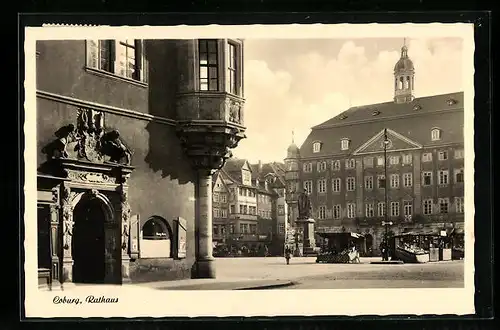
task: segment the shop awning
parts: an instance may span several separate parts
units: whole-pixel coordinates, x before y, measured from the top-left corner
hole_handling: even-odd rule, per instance
[[[453,228],[450,233],[449,235],[463,235],[464,233],[464,229],[462,228]]]
[[[441,236],[441,232],[439,231],[411,231],[409,232],[403,233],[396,235],[393,236],[395,237],[416,236]]]
[[[350,232],[316,232],[316,236],[317,235],[323,238],[331,238],[337,236],[349,236],[355,238],[362,238],[365,236],[363,235],[358,233]]]

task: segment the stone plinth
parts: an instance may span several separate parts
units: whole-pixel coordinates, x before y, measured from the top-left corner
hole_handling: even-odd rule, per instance
[[[295,222],[297,226],[303,229],[303,256],[314,254],[315,241],[314,234],[314,228],[315,220],[311,218],[303,218],[305,219],[298,218]]]

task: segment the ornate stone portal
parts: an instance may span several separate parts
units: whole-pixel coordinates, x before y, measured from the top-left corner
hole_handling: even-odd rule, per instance
[[[69,179],[61,184],[61,196],[60,203],[62,236],[60,240],[61,262],[61,282],[72,282],[74,258],[73,254],[74,218],[75,207],[84,200],[93,199],[99,200],[106,215],[104,226],[105,234],[105,251],[101,251],[105,256],[105,283],[121,283],[129,279],[129,253],[130,207],[128,199],[128,179],[133,169],[130,165],[132,151],[121,141],[119,132],[115,130],[105,131],[103,113],[90,109],[79,109],[76,125],[70,123],[58,130],[55,134],[57,138],[46,146],[42,151],[48,156],[47,162],[41,166],[41,171],[48,174]]]

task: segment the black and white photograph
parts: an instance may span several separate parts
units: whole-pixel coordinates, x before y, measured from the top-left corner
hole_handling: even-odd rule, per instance
[[[319,25],[134,27],[48,26],[26,29],[25,134],[25,305],[27,317],[203,316],[415,314],[464,314],[473,312],[474,262],[473,25],[466,24],[397,24]],[[398,303],[381,304],[381,299]]]

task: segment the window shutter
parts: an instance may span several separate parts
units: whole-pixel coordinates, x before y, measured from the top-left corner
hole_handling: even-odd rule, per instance
[[[145,41],[143,41],[142,52],[142,81],[146,83],[148,83],[149,79],[149,62],[147,58],[146,47],[147,49]]]
[[[99,50],[98,48],[99,40],[86,40],[86,57],[87,55],[86,61],[86,65],[89,67],[98,69],[98,62],[99,64],[98,57],[99,53],[98,55]]]
[[[130,238],[129,247],[130,251],[129,251],[131,259],[136,259],[140,257],[140,247],[139,243],[140,231],[140,216],[138,215],[132,215],[130,221],[130,229],[129,240]]]
[[[142,81],[144,80],[143,67],[143,44],[142,40],[134,40],[135,48],[135,64],[134,79]]]

